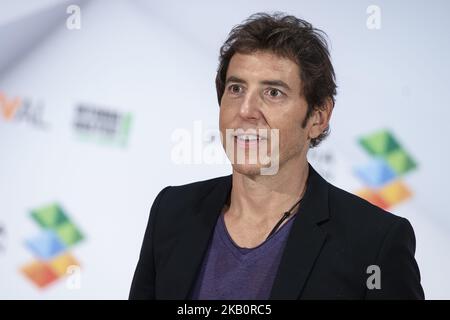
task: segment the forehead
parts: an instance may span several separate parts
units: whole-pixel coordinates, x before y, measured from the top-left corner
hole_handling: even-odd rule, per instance
[[[270,52],[258,51],[249,54],[239,53],[234,54],[228,67],[227,74],[227,78],[230,76],[236,76],[244,80],[250,81],[253,80],[279,79],[291,83],[296,82],[300,82],[299,69],[298,65],[289,58],[283,57]]]

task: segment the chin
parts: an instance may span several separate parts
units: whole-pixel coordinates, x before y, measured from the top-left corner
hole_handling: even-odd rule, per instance
[[[258,176],[262,175],[261,170],[268,166],[264,166],[259,164],[233,164],[232,167],[233,167],[233,171],[243,175],[250,176]]]

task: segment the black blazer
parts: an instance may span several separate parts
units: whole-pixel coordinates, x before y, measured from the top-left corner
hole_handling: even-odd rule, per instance
[[[424,293],[420,283],[420,273],[414,257],[415,249],[415,234],[408,220],[389,213],[358,197],[329,184],[310,166],[306,192],[288,238],[271,293],[271,299],[424,299]],[[231,191],[232,175],[175,187],[167,187],[160,192],[153,203],[138,263],[131,286],[129,299],[189,299],[191,290],[198,274],[218,217]],[[366,271],[372,264],[380,267],[381,289],[368,289],[367,282],[373,271]]]

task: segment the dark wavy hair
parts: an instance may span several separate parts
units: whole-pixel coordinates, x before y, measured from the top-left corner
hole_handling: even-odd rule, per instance
[[[216,77],[216,87],[219,106],[225,89],[226,74],[232,56],[236,53],[251,53],[257,51],[270,51],[280,56],[289,58],[299,66],[301,83],[302,83],[301,93],[305,96],[308,106],[307,114],[302,124],[303,128],[314,110],[323,107],[329,98],[332,102],[334,108],[336,91],[335,73],[331,61],[325,32],[315,28],[308,22],[291,15],[277,12],[272,14],[264,13],[257,13],[252,15],[242,23],[232,29],[220,50],[219,65]],[[329,133],[329,126],[316,138],[310,140],[310,148],[317,146]]]

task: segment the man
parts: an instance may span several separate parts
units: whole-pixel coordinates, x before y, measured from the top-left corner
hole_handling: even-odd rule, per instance
[[[410,223],[328,183],[308,164],[306,155],[309,148],[317,146],[327,135],[336,93],[335,77],[326,42],[321,32],[305,21],[282,14],[256,14],[232,30],[221,50],[216,82],[220,111],[220,128],[223,143],[233,167],[233,175],[176,187],[167,187],[160,192],[153,204],[130,294],[132,299],[424,299],[424,294],[420,282],[420,273],[414,257],[415,237]],[[264,161],[255,151],[269,149],[270,162]]]

